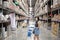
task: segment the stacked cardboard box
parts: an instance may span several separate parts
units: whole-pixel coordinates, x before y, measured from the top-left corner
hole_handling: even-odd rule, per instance
[[[27,23],[24,22],[22,25],[22,27],[27,27]]]
[[[5,8],[9,8],[10,7],[10,3],[8,1],[4,1],[4,4],[3,4]]]
[[[44,3],[48,1],[49,0],[44,0]]]
[[[47,13],[48,9],[47,10],[48,6],[46,4],[45,7],[45,13]]]
[[[42,7],[44,3],[42,2],[41,1],[40,7]]]
[[[53,8],[59,7],[60,5],[60,0],[53,0]]]
[[[58,15],[56,14],[53,15],[55,16],[51,19],[54,21],[57,21],[58,19]]]
[[[52,22],[52,32],[54,35],[58,35],[59,29],[59,23],[55,22]],[[52,19],[54,21],[60,21],[60,14],[56,15],[56,13]]]
[[[53,35],[57,36],[58,35],[58,31],[59,23],[52,22],[52,31]]]
[[[47,20],[47,15],[44,15],[43,18],[45,20]]]
[[[16,20],[19,20],[19,18],[20,17],[16,16]]]
[[[35,6],[35,11],[38,9],[39,3],[36,3]]]

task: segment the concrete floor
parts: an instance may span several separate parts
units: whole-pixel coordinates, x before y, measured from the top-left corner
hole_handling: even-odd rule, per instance
[[[16,32],[16,35],[14,35],[13,34],[12,39],[11,38],[6,40],[35,40],[32,38],[34,37],[33,33],[31,37],[28,37],[27,34],[28,28],[24,28],[20,27]],[[57,37],[53,36],[50,31],[45,28],[41,27],[40,28],[40,32],[41,30],[39,37],[40,40],[60,40],[60,39],[57,39]],[[17,36],[17,37],[14,36],[18,35]]]
[[[39,36],[40,40],[57,40],[57,38],[52,35],[50,31],[42,27],[40,27],[40,29],[41,31]],[[20,30],[18,32],[18,40],[33,40],[34,34],[33,36],[33,33],[31,37],[27,37],[27,28],[20,28]]]

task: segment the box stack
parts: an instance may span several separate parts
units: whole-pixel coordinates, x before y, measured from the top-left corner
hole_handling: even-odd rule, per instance
[[[44,0],[44,3],[48,1],[49,0]]]
[[[49,12],[48,11],[48,7],[49,6],[45,5],[45,13]]]
[[[52,22],[52,31],[53,35],[57,36],[58,34],[59,23]]]
[[[2,0],[0,0],[0,7],[2,4]]]
[[[59,7],[60,5],[60,0],[53,0],[53,8]]]

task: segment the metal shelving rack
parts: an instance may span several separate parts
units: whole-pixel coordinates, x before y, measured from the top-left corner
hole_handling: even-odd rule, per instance
[[[58,7],[53,8],[52,4],[53,5],[53,0],[47,0],[45,3],[43,3],[42,7],[44,7],[46,4],[49,5],[48,7],[48,9],[50,9],[50,11],[47,12],[47,13],[42,14],[42,13],[39,13],[39,15],[35,15],[35,17],[40,17],[41,16],[47,15],[48,18],[47,18],[47,20],[43,19],[43,17],[42,17],[42,19],[40,19],[40,21],[47,21],[47,23],[50,23],[50,26],[51,28],[50,28],[51,34],[54,29],[52,28],[52,24],[53,22],[55,23],[58,24],[58,27],[57,27],[58,29],[57,30],[58,31],[56,35],[54,34],[53,35],[55,35],[57,37],[57,39],[60,38],[59,32],[60,33],[60,30],[59,29],[60,29],[60,19],[58,20],[58,17],[56,21],[56,18],[53,21],[52,18],[54,17],[55,14],[59,15],[60,14],[60,6],[59,6],[60,4],[59,5],[57,4]],[[50,22],[48,20],[50,20]],[[51,2],[49,3],[49,2]],[[51,6],[49,7],[49,6]],[[49,17],[49,16],[51,16]],[[57,0],[58,1],[58,0]],[[41,4],[41,3],[40,3]],[[49,4],[50,4],[50,5]]]
[[[2,10],[2,14],[5,16],[6,15],[10,15],[11,13],[15,13],[15,17],[17,14],[19,18],[21,16],[22,17],[24,17],[22,16],[27,17],[27,15],[28,15],[24,9],[19,6],[21,10],[25,13],[26,13],[26,15],[21,13],[22,12],[18,13],[20,12],[16,12],[16,10],[13,10],[9,8],[4,7],[4,0],[1,1],[1,0],[0,1],[3,3],[0,5],[0,9]],[[4,34],[5,30],[4,26],[5,28],[4,24],[8,24],[6,25],[10,27],[9,25],[11,24],[11,20],[10,19],[5,21],[4,20],[0,21],[1,29],[2,33],[1,31],[1,36],[0,40],[8,40],[13,39],[9,37],[11,36],[12,38],[12,33],[11,35],[12,31],[13,30],[6,29],[9,30],[9,34],[8,32],[6,39]],[[15,19],[18,23],[22,21],[20,20],[25,20],[25,18],[23,19],[19,19],[17,20]],[[10,34],[10,32],[11,32],[11,33]]]

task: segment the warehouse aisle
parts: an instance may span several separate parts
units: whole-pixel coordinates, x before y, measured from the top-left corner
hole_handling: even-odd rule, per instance
[[[24,28],[20,27],[17,31],[17,40],[27,40],[27,28]]]
[[[42,27],[39,29],[41,30],[40,39],[43,40],[52,40],[51,35],[51,33]]]
[[[45,28],[41,27],[40,30],[41,30],[40,39],[42,40],[56,40],[53,36],[50,31]],[[54,38],[55,39],[53,39],[53,38]]]
[[[0,0],[0,40],[34,40],[34,36],[33,32],[35,27],[40,27],[40,31],[39,39],[42,40],[60,40],[60,0]],[[39,32],[36,31],[36,33],[39,33]],[[30,36],[31,33],[31,37],[27,37]],[[35,25],[38,24],[38,26]],[[39,28],[38,29],[39,31]]]
[[[42,40],[56,40],[58,39],[54,38],[50,31],[49,31],[46,29],[42,27],[40,27],[41,32],[39,36],[39,39]],[[29,37],[31,38],[27,37],[27,28],[24,28],[20,27],[20,28],[17,32],[18,35],[16,36],[18,36],[17,39],[18,40],[33,40],[33,35],[34,37],[33,33],[31,37]]]

